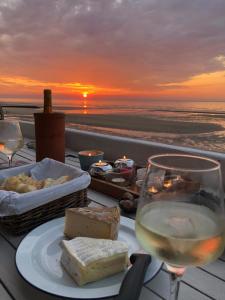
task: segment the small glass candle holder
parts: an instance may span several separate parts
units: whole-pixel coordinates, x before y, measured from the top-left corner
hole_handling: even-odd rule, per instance
[[[134,178],[134,169],[119,169],[113,168],[113,170],[107,173],[107,175],[105,179],[109,182],[120,186],[127,186],[131,185]]]
[[[131,159],[126,157],[127,156],[123,156],[123,158],[120,158],[116,160],[114,164],[115,168],[121,169],[134,168],[134,160]]]
[[[82,170],[87,171],[89,170],[90,166],[94,163],[99,162],[99,160],[103,160],[103,158],[104,152],[99,150],[83,150],[85,151],[80,151],[78,154],[79,159],[81,167]]]
[[[134,160],[131,159],[126,157],[127,156],[123,156],[123,158],[121,158],[117,159],[114,163],[114,171],[115,173],[119,173],[121,177],[125,178],[128,183],[130,184],[134,178],[135,174],[135,165]]]
[[[111,179],[111,183],[121,186],[126,186],[128,184],[125,178],[121,177],[112,177]]]
[[[113,184],[120,186],[128,186],[130,183],[129,178],[125,176],[124,175],[124,174],[118,171],[118,172],[113,169],[112,171],[108,172],[105,178],[106,180],[107,181]]]
[[[100,177],[104,177],[108,172],[112,171],[112,166],[108,163],[100,160],[97,162],[92,164],[89,170],[90,175],[93,176]]]

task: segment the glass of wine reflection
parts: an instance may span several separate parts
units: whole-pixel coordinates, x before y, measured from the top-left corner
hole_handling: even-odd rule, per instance
[[[223,252],[225,244],[225,232],[224,197],[220,166],[219,162],[211,159],[196,156],[177,154],[166,154],[164,155],[156,155],[149,158],[149,164],[147,173],[142,187],[136,219],[136,236],[143,248],[148,252],[154,256],[165,262],[167,267],[170,272],[171,283],[170,290],[170,300],[178,300],[178,295],[180,279],[187,266],[200,266],[211,262],[218,258]]]
[[[18,121],[10,120],[0,120],[0,152],[4,153],[7,156],[8,160],[8,167],[12,167],[12,160],[14,155],[18,150],[22,148],[24,144],[23,139],[23,138],[19,123]]]

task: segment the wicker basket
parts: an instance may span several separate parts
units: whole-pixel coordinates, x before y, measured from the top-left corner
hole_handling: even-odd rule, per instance
[[[27,232],[33,228],[47,221],[57,217],[63,216],[65,213],[65,208],[72,207],[83,207],[88,205],[90,201],[87,197],[87,189],[84,189],[52,201],[46,204],[40,206],[22,214],[9,216],[4,217],[0,218],[0,224],[5,228],[12,234],[21,234]]]

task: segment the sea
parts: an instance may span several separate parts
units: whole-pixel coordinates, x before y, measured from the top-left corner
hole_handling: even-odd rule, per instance
[[[139,101],[117,100],[77,99],[79,100],[70,99],[68,100],[57,100],[55,106],[55,110],[64,112],[70,117],[70,121],[66,123],[68,127],[114,135],[124,136],[139,139],[175,145],[185,146],[223,153],[225,153],[225,101],[205,101],[159,100]],[[150,125],[149,130],[135,130],[135,128],[130,129],[128,125],[126,129],[126,119],[124,116],[133,116],[136,120],[146,116],[157,124],[159,130],[152,130]],[[85,120],[90,116],[95,116],[98,120],[98,115],[111,116],[121,116],[121,128],[112,128],[107,123],[99,125],[95,125],[85,124]],[[26,120],[32,119],[32,115],[34,110],[30,110],[5,108],[6,112],[9,117],[15,117]],[[30,101],[21,99],[20,104],[34,104],[39,105],[42,103],[36,100]],[[173,129],[170,133],[170,122],[174,124],[175,120],[177,123],[177,132]],[[186,124],[186,127],[190,126],[189,132],[180,130],[182,122]],[[162,123],[166,121],[168,126],[167,131],[160,130]],[[13,100],[8,99],[0,103],[0,105],[13,104]],[[76,115],[83,116],[81,125],[77,120]],[[198,130],[204,125],[204,131]]]

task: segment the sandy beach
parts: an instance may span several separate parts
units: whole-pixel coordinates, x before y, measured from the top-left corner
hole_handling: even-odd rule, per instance
[[[109,110],[106,114],[98,113],[95,114],[91,113],[86,114],[76,113],[70,113],[66,114],[66,126],[72,128],[88,131],[99,132],[99,133],[130,137],[150,141],[191,147],[220,152],[225,152],[225,115],[198,114],[191,112],[182,112],[168,113],[160,112],[155,115],[153,111],[145,114],[134,111],[131,113],[124,113],[118,110],[118,113],[111,113]],[[10,111],[8,115],[16,115],[20,119],[31,121],[33,121],[33,113],[38,110],[22,110]]]
[[[171,117],[166,116],[156,117],[148,115],[144,116],[136,115],[85,115],[67,115],[66,119],[69,127],[90,131],[99,132],[104,134],[108,134],[122,136],[163,143],[197,148],[219,152],[225,152],[225,120],[224,116],[217,118],[211,117],[208,115],[202,117],[190,115],[189,116]]]
[[[169,120],[161,119],[149,116],[145,116],[135,115],[136,116],[128,115],[102,115],[98,114],[88,115],[75,114],[66,116],[66,121],[70,123],[76,123],[76,124],[92,126],[97,127],[103,127],[117,129],[122,129],[140,131],[148,132],[149,131],[157,133],[182,134],[195,134],[212,132],[225,130],[222,126],[217,124],[200,122],[195,122],[174,120]]]

